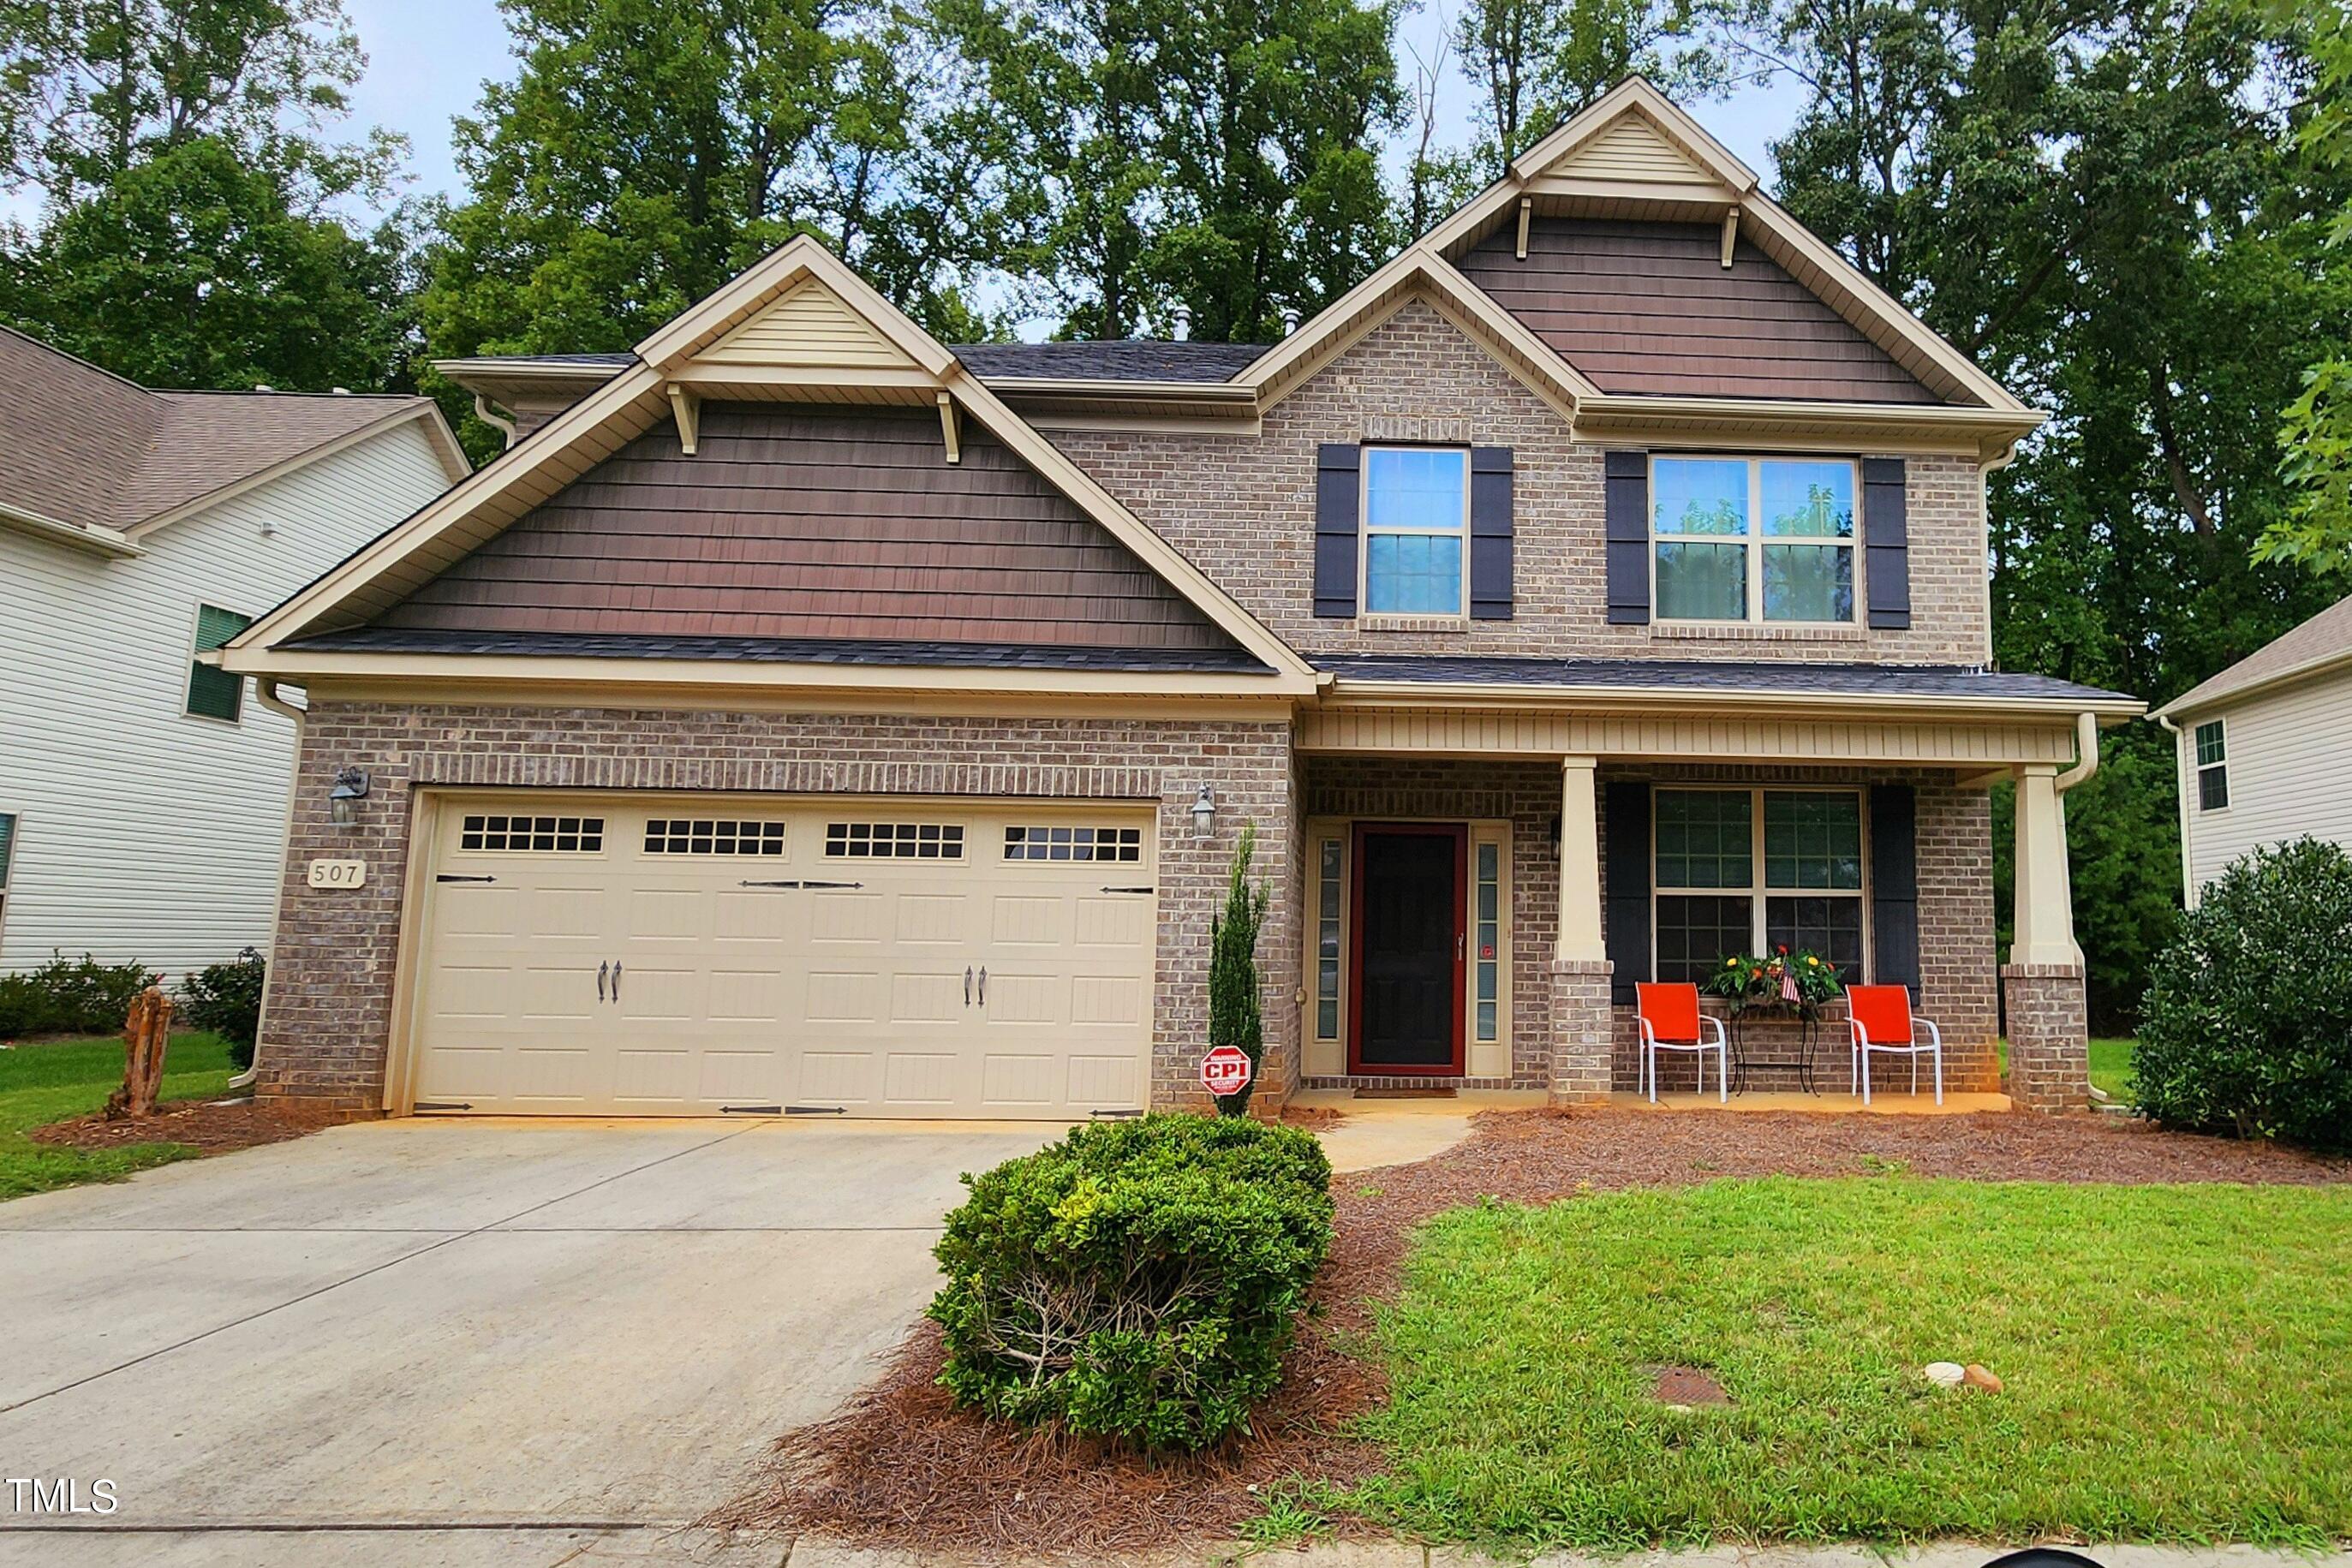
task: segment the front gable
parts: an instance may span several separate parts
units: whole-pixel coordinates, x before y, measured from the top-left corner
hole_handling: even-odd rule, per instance
[[[693,357],[697,363],[719,365],[824,366],[913,369],[917,361],[822,282],[811,277],[793,287]]]

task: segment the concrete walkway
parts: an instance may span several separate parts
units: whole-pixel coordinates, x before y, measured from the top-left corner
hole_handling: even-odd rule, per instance
[[[738,1494],[774,1436],[827,1413],[871,1377],[936,1288],[929,1249],[964,1171],[982,1169],[1058,1135],[1059,1127],[753,1122],[540,1123],[410,1120],[344,1127],[290,1143],[0,1207],[0,1564],[557,1563],[593,1548],[598,1561],[688,1561],[677,1529]],[[34,1514],[5,1478],[111,1481],[120,1505],[110,1516]]]

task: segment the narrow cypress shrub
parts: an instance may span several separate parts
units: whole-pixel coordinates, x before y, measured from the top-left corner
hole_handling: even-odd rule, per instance
[[[1213,917],[1209,989],[1209,1047],[1233,1045],[1246,1052],[1252,1066],[1252,1082],[1240,1092],[1218,1100],[1220,1112],[1226,1116],[1244,1116],[1255,1089],[1263,1058],[1263,1025],[1260,977],[1255,952],[1270,902],[1270,885],[1261,883],[1254,890],[1248,881],[1256,839],[1255,824],[1244,824],[1231,870],[1228,894],[1223,913]]]

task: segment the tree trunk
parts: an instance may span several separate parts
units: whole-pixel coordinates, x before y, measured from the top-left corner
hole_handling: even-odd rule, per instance
[[[173,1003],[159,987],[150,986],[133,999],[125,1028],[126,1064],[123,1084],[107,1102],[103,1112],[107,1120],[146,1117],[153,1113],[163,1071]]]

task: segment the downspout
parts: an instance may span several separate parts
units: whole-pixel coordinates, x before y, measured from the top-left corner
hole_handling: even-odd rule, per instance
[[[477,418],[485,424],[502,433],[505,446],[509,449],[514,445],[518,438],[516,421],[495,413],[483,394],[478,392],[474,395],[473,408]]]
[[[2098,769],[2100,756],[2096,714],[2085,711],[2078,714],[2076,721],[2078,760],[2074,767],[2057,775],[2054,783],[2055,791],[2061,795],[2093,777]]]
[[[2165,714],[2159,712],[2154,716],[2160,726],[2175,738],[2176,791],[2179,834],[2184,907],[2194,908],[2198,905],[2200,890],[2194,881],[2192,842],[2192,825],[2194,817],[2189,800],[2189,785],[2194,772],[2189,766],[2188,737],[2179,727]]]
[[[289,782],[278,854],[279,871],[275,893],[266,959],[274,968],[278,955],[278,940],[288,875],[283,859],[291,846],[291,836],[299,778],[306,710],[287,701],[280,694],[278,680],[268,675],[256,676],[256,697],[265,708],[287,716],[294,726],[294,778]],[[248,1091],[257,1079],[261,1039],[265,1036],[269,989],[266,970],[263,998],[257,1019],[254,1064],[230,1081],[228,1087],[233,1091]]]

